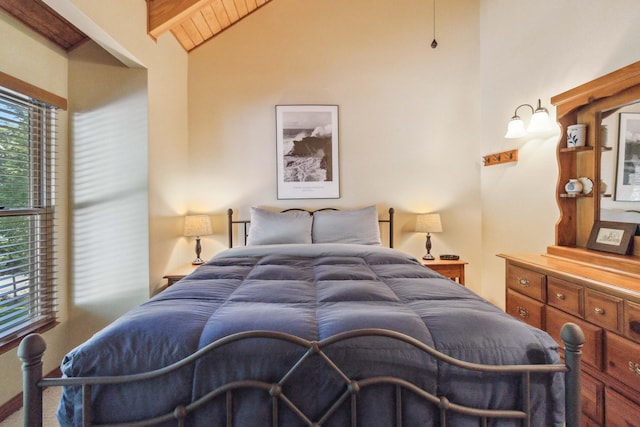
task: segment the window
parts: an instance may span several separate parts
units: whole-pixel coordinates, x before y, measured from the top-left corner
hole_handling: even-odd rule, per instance
[[[4,87],[0,86],[0,348],[11,346],[20,338],[30,332],[54,326],[56,319],[54,231],[55,183],[54,176],[56,107]]]

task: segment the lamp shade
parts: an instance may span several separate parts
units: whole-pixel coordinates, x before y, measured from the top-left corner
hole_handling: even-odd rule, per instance
[[[188,237],[209,235],[212,234],[212,230],[210,218],[208,215],[189,215],[185,217],[184,232],[184,236]]]
[[[431,213],[427,214],[421,214],[417,215],[416,222],[416,232],[424,232],[428,233],[433,232],[443,232],[442,227],[440,215],[439,213]]]

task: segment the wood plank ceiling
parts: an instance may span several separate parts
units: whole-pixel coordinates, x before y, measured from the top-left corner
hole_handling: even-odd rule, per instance
[[[41,0],[0,0],[0,8],[27,26],[45,37],[68,52],[88,39],[88,37],[74,26],[58,14]]]
[[[186,51],[190,51],[224,31],[267,4],[273,0],[147,0],[148,34],[155,39],[165,32],[170,31]]]

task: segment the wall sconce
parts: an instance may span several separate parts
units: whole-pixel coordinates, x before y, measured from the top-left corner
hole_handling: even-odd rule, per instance
[[[415,232],[426,232],[426,246],[427,253],[423,257],[424,260],[434,260],[435,258],[430,254],[431,246],[432,248],[430,232],[443,232],[442,227],[440,215],[439,213],[430,213],[428,214],[421,214],[417,215],[416,221],[416,225]]]
[[[201,250],[200,236],[211,235],[212,231],[211,222],[209,216],[205,215],[189,215],[185,217],[184,232],[184,236],[191,237],[196,237],[196,245],[195,247],[196,257],[192,263],[194,265],[199,265],[205,262],[200,258]]]
[[[552,133],[555,129],[553,124],[549,117],[548,110],[540,105],[542,100],[538,99],[538,104],[535,110],[532,105],[526,104],[519,105],[515,110],[514,115],[508,125],[507,133],[505,134],[505,138],[510,139],[520,138],[529,135],[527,134],[538,135],[544,135]],[[530,108],[532,111],[532,116],[529,125],[526,129],[523,120],[518,115],[518,109],[525,106]]]

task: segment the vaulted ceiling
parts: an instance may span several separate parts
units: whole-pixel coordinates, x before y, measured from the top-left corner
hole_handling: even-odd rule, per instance
[[[169,30],[187,52],[204,43],[272,1],[273,0],[147,0],[147,16],[148,34],[155,39]],[[67,51],[72,49],[89,38],[41,0],[0,0],[0,8]]]
[[[166,31],[170,31],[186,51],[190,51],[214,37],[272,1],[273,0],[147,0],[148,32],[151,37],[157,38]]]

